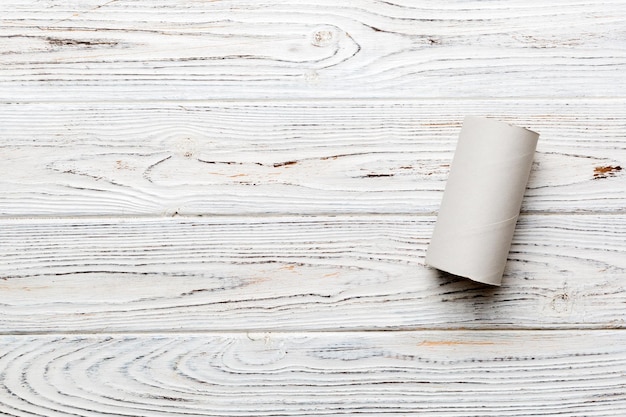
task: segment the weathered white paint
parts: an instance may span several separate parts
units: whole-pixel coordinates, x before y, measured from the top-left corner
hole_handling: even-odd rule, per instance
[[[622,0],[476,1],[451,2],[443,5],[439,1],[397,2],[358,0],[339,2],[331,0],[256,1],[126,0],[37,1],[5,0],[0,6],[0,55],[2,59],[2,96],[3,100],[204,99],[210,98],[377,97],[572,97],[625,95],[626,43],[623,31],[626,18],[626,3]]]
[[[626,403],[624,319],[626,255],[626,81],[626,0],[468,1],[276,0],[271,1],[123,0],[8,0],[0,2],[0,414],[15,416],[203,416],[408,415],[625,415]],[[488,115],[540,131],[538,154],[501,289],[487,288],[424,267],[423,259],[462,118],[465,114]]]
[[[23,104],[4,106],[0,116],[3,163],[0,179],[0,215],[15,216],[224,214],[415,213],[434,214],[438,207],[464,114],[487,115],[538,130],[541,136],[523,210],[535,212],[616,212],[626,208],[626,149],[625,132],[626,108],[622,99],[526,100],[438,100],[370,100],[301,102],[295,101],[265,101],[222,103]]]
[[[626,414],[626,336],[623,332],[595,331],[583,332],[525,331],[425,332],[358,333],[272,333],[177,335],[0,336],[3,352],[0,358],[2,397],[0,412],[10,415],[81,416],[201,416],[406,415],[416,413],[441,416],[564,415],[614,416]]]
[[[526,215],[520,219],[501,288],[489,288],[431,270],[423,264],[426,247],[434,222],[434,216],[377,216],[344,217],[273,217],[256,219],[241,217],[144,219],[23,220],[3,221],[0,236],[4,256],[0,279],[0,328],[7,332],[83,331],[252,330],[298,330],[460,328],[594,328],[623,327],[626,320],[624,282],[626,266],[626,215]]]

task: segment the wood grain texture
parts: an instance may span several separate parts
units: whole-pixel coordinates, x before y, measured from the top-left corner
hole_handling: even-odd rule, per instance
[[[523,208],[524,212],[624,212],[626,205],[626,107],[623,100],[490,100],[326,101],[263,101],[228,103],[192,103],[40,104],[2,105],[0,113],[0,216],[159,215],[235,214],[404,213],[433,213],[437,212],[464,114],[487,115],[532,128],[542,134]]]
[[[4,0],[0,2],[0,416],[296,416],[345,415],[626,416],[626,123],[626,0],[432,1],[228,0]],[[539,131],[542,137],[501,288],[490,288],[425,267],[423,263],[463,115],[487,115]]]
[[[406,415],[414,413],[442,416],[531,416],[548,415],[571,416],[613,416],[626,414],[626,335],[622,332],[535,332],[481,331],[477,332],[365,333],[336,333],[175,335],[26,337],[12,336],[0,337],[0,413],[13,416],[219,416]]]
[[[337,2],[332,0],[259,2],[253,1],[133,0],[30,1],[10,0],[0,4],[0,88],[3,100],[126,100],[147,99],[389,97],[560,97],[625,96],[626,88],[622,73],[626,70],[625,1],[527,0],[486,2],[474,1],[452,2],[444,5],[436,1],[363,1]]]
[[[624,281],[626,266],[626,217],[622,215],[525,215],[519,222],[501,288],[487,287],[425,267],[422,260],[432,231],[434,216],[390,216],[326,217],[220,218],[3,220],[0,225],[0,248],[4,254],[0,268],[0,329],[1,333],[95,331],[186,331],[434,329],[463,329],[622,328],[626,319]]]

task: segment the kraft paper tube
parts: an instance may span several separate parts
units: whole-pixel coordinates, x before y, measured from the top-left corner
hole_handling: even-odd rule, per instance
[[[500,285],[525,190],[530,172],[539,134],[524,128],[485,118],[469,116],[464,120],[432,238],[426,254],[426,263],[438,269],[483,283],[494,285]]]

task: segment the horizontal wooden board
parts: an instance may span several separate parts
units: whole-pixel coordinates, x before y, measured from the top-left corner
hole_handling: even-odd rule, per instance
[[[435,213],[438,209],[462,120],[466,114],[491,116],[534,129],[542,134],[523,208],[524,212],[623,212],[626,205],[626,100],[499,100],[471,100],[270,101],[218,103],[89,103],[3,105],[0,109],[0,216],[160,215],[237,214],[402,213]]]
[[[133,0],[30,1],[8,0],[0,4],[0,100],[63,100],[256,98],[403,97],[543,97],[626,96],[623,74],[626,69],[625,1],[560,0],[468,1],[450,2],[444,5],[437,1],[369,1],[298,0],[265,2],[253,1]]]
[[[529,416],[548,415],[571,416],[613,416],[626,414],[626,335],[620,331],[538,332],[483,331],[473,332],[295,333],[182,335],[42,336],[3,336],[0,342],[0,413],[13,416],[205,416],[406,415],[416,413],[447,416]]]
[[[430,216],[281,217],[259,218],[223,217],[219,218],[2,220],[0,224],[0,250],[3,255],[0,265],[0,329],[1,333],[96,331],[362,330],[381,329],[451,329],[622,328],[626,318],[624,280],[626,269],[626,215],[559,215],[523,215],[518,226],[501,288],[487,287],[425,267],[423,259],[435,218]]]

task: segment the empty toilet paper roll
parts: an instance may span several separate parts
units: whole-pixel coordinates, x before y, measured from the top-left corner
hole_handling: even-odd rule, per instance
[[[427,251],[426,264],[441,270],[487,284],[500,285],[524,193],[530,172],[539,134],[524,128],[486,118],[467,116],[463,123],[432,238]]]

